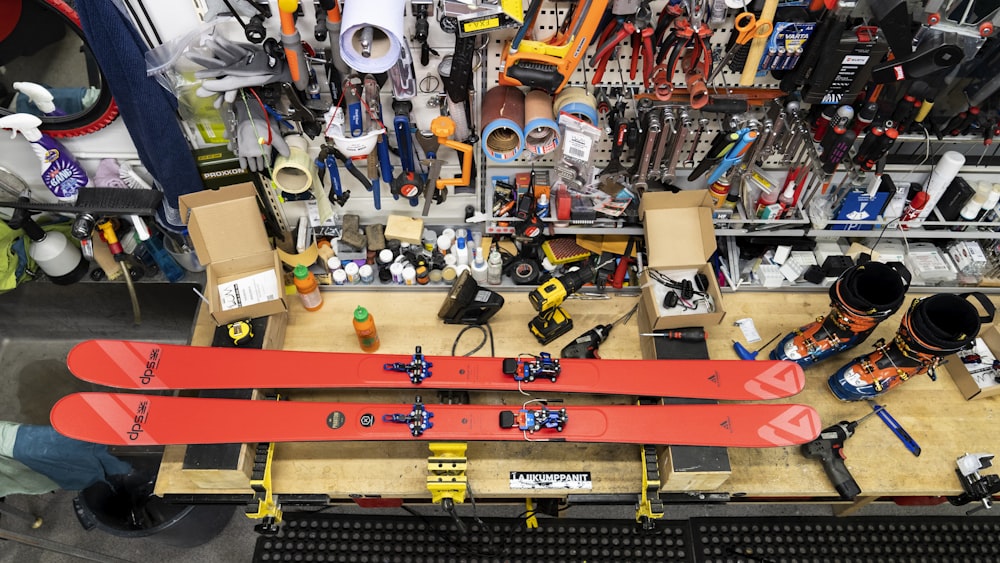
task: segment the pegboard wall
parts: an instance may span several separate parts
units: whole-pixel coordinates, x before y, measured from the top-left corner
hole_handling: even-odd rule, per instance
[[[595,71],[588,63],[597,50],[597,40],[592,41],[585,55],[570,78],[567,86],[582,87],[593,93],[598,89],[604,89],[613,105],[615,100],[611,95],[612,89],[622,89],[627,100],[627,117],[636,117],[635,94],[649,91],[642,82],[641,68],[635,79],[631,79],[629,73],[632,56],[632,41],[627,37],[609,60],[603,79],[598,84],[592,84]],[[687,109],[694,125],[702,118],[708,119],[708,124],[700,136],[693,153],[695,162],[700,161],[705,154],[715,133],[727,127],[733,118],[725,114],[692,110],[685,104],[667,102],[656,103],[678,109]],[[544,2],[532,31],[539,37],[551,36],[567,16],[567,2]],[[716,62],[725,56],[731,36],[735,31],[734,18],[740,10],[729,10],[722,24],[712,26],[712,34],[708,39],[709,48]],[[491,37],[488,46],[486,71],[483,77],[484,91],[497,85],[503,56],[509,37]],[[541,158],[526,151],[516,160],[509,163],[487,162],[488,171],[494,175],[509,174],[511,169],[522,170],[535,166],[552,166],[554,152]],[[601,167],[607,164],[611,153],[612,141],[606,115],[602,113],[599,125],[606,133],[592,152],[596,156],[595,165]],[[724,68],[709,86],[709,91],[714,95],[726,95],[739,81],[740,75]],[[777,90],[778,84],[769,74],[759,75],[752,88]],[[734,117],[737,124],[762,119],[764,113],[758,108],[751,108],[750,112]],[[650,3],[654,27],[668,0],[657,0]],[[678,63],[672,82],[678,88],[685,88],[684,76]],[[676,186],[687,187],[685,178],[690,168],[679,168]],[[686,159],[691,152],[691,143],[694,139],[691,134],[683,151]],[[622,164],[631,165],[630,151],[626,151],[622,158]],[[765,164],[780,167],[780,155]],[[693,187],[705,187],[703,178]]]

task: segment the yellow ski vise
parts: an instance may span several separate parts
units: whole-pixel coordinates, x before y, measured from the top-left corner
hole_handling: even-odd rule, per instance
[[[565,25],[552,36],[544,40],[525,39],[534,23],[542,2],[538,0],[533,0],[528,9],[524,23],[503,53],[499,77],[499,84],[511,86],[525,86],[542,89],[552,94],[558,93],[567,83],[590,44],[606,10],[608,0],[581,0],[573,4],[572,17],[567,16]]]

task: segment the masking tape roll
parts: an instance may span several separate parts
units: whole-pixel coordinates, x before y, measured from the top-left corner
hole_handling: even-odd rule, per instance
[[[555,99],[554,103],[554,107],[556,115],[560,113],[568,113],[589,123],[596,126],[598,123],[598,115],[596,98],[584,88],[578,87],[568,87],[563,89]]]
[[[481,135],[483,151],[489,159],[498,162],[510,162],[517,158],[523,150],[524,140],[525,97],[522,91],[512,86],[495,86],[484,94],[482,106],[482,117],[483,129]]]
[[[526,124],[524,129],[525,145],[526,149],[536,155],[542,156],[554,151],[560,141],[558,126],[554,119],[553,112],[553,99],[547,92],[540,90],[531,90],[525,97],[525,118]]]
[[[383,0],[364,2],[360,0],[347,0],[344,4],[339,42],[342,58],[351,67],[362,73],[379,73],[387,71],[399,61],[402,45],[406,40],[404,29],[404,12],[407,0]],[[367,30],[371,31],[370,55],[363,55],[362,40]]]
[[[308,143],[302,136],[290,136],[285,139],[289,147],[289,156],[279,156],[275,161],[273,172],[273,179],[276,186],[282,191],[293,194],[304,193],[312,188],[316,174],[315,163],[308,153]]]

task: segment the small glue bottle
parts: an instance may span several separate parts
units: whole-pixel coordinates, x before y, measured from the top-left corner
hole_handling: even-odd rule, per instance
[[[358,306],[355,310],[353,316],[353,323],[362,351],[370,353],[378,351],[380,343],[373,317],[364,307]]]
[[[306,266],[299,264],[294,269],[294,284],[301,298],[304,308],[308,311],[315,311],[320,309],[323,304],[323,298],[316,279],[312,272],[310,272]]]

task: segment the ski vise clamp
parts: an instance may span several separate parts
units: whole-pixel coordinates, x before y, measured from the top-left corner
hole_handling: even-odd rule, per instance
[[[384,364],[383,369],[389,371],[394,371],[406,373],[413,384],[420,384],[423,380],[432,376],[430,369],[434,364],[426,360],[422,353],[422,348],[417,346],[410,363],[405,364],[401,362],[389,363]]]
[[[460,504],[464,502],[468,484],[466,472],[467,468],[466,443],[446,442],[430,442],[428,446],[431,452],[428,461],[427,487],[431,494],[432,503],[439,504],[447,511],[456,504]]]
[[[275,443],[258,443],[255,451],[254,470],[250,484],[254,492],[254,499],[257,503],[255,512],[250,512],[254,507],[252,503],[247,509],[246,516],[252,519],[262,519],[261,523],[255,526],[256,531],[263,534],[270,535],[278,532],[278,526],[282,521],[282,511],[279,504],[274,500],[271,476],[272,463]]]
[[[642,475],[641,489],[636,512],[636,522],[641,524],[647,530],[652,529],[654,525],[654,520],[664,518],[663,502],[659,499],[659,490],[661,486],[657,447],[653,445],[642,445],[640,452]],[[657,404],[660,402],[654,399],[643,398],[638,401],[638,404]]]
[[[546,378],[555,383],[561,372],[561,367],[558,359],[553,359],[550,353],[541,352],[539,356],[528,354],[522,354],[515,358],[505,358],[503,362],[503,372],[507,375],[512,375],[515,381],[533,382],[537,378]]]
[[[427,430],[433,427],[433,422],[429,421],[434,415],[431,411],[427,411],[420,396],[416,396],[411,412],[407,414],[384,414],[382,418],[382,422],[389,422],[407,424],[413,437],[419,437]]]

